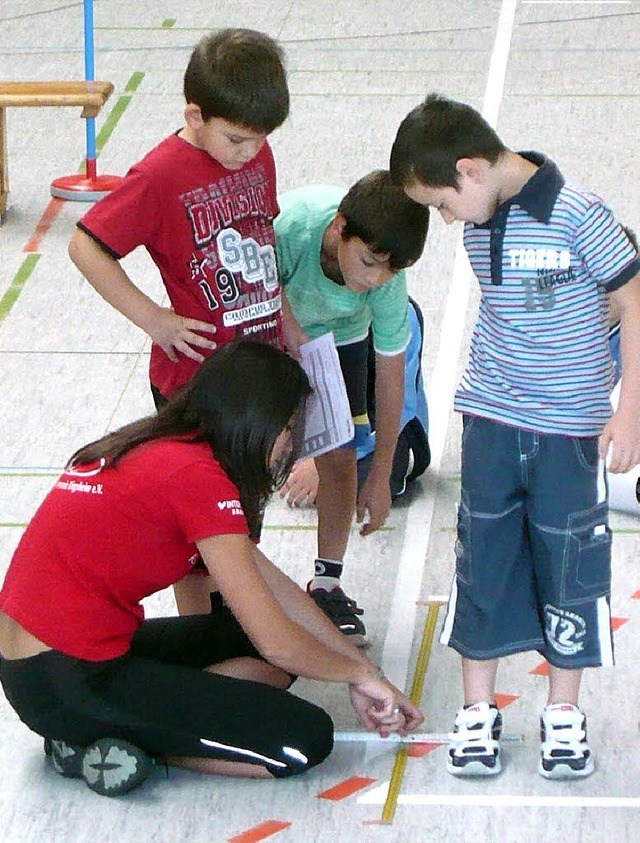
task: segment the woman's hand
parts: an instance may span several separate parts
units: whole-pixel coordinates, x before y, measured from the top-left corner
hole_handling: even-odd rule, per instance
[[[406,696],[385,679],[374,678],[349,686],[352,706],[363,724],[368,731],[377,731],[381,737],[387,737],[394,732],[403,736],[420,725],[424,720],[424,715]]]

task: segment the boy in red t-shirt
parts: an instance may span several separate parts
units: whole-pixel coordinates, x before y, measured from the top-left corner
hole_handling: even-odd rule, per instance
[[[165,399],[192,377],[199,364],[213,349],[238,336],[283,346],[280,290],[274,254],[273,218],[277,213],[275,165],[266,137],[286,119],[290,105],[282,51],[270,37],[249,29],[227,29],[205,36],[194,49],[184,77],[185,126],[162,142],[130,169],[121,184],[81,218],[68,246],[70,257],[96,291],[153,339],[150,368],[151,383],[156,403]],[[171,303],[164,308],[145,295],[126,273],[119,260],[139,246],[145,247],[159,271]]]

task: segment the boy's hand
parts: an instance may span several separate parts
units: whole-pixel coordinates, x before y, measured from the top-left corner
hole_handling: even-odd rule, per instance
[[[388,476],[378,476],[373,465],[367,477],[364,482],[358,495],[356,509],[356,518],[358,523],[362,523],[365,517],[365,511],[369,512],[369,521],[363,525],[360,531],[361,536],[366,536],[383,526],[389,514],[392,504]]]
[[[216,327],[209,323],[195,319],[180,316],[170,308],[163,308],[159,307],[153,328],[149,333],[153,341],[162,348],[165,353],[172,362],[178,362],[178,352],[199,363],[206,358],[191,346],[212,350],[217,347],[217,343],[195,332],[205,332],[211,334],[216,333]]]
[[[315,505],[319,482],[317,470],[313,458],[308,458],[298,463],[294,466],[279,493],[281,498],[284,498],[290,507],[297,507],[305,505],[309,507]]]
[[[608,459],[607,468],[611,473],[624,473],[630,470],[640,462],[640,421],[635,414],[625,414],[618,410],[613,415],[605,427],[600,437],[599,444],[599,452],[602,459]]]

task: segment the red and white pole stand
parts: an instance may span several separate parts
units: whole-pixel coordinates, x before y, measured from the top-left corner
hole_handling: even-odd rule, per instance
[[[97,175],[96,156],[95,123],[95,117],[87,117],[85,121],[86,127],[86,150],[85,173],[66,176],[55,179],[51,184],[51,193],[54,197],[66,200],[92,202],[99,199],[118,185],[122,177],[113,175]],[[94,81],[93,4],[92,0],[84,0],[84,41],[85,63],[85,81]]]

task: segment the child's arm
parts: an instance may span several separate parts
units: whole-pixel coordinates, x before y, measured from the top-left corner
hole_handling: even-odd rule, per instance
[[[612,302],[619,311],[621,324],[620,331],[622,367],[622,376],[617,409],[604,429],[600,439],[600,456],[605,458],[609,449],[611,450],[608,468],[612,473],[624,473],[640,462],[640,273],[611,294]]]
[[[193,346],[214,350],[217,343],[195,332],[215,333],[215,326],[199,320],[186,318],[175,313],[172,309],[159,306],[140,290],[127,275],[119,262],[83,231],[76,229],[69,243],[70,258],[97,292],[111,305],[150,336],[152,340],[164,350],[171,361],[177,361],[179,352],[200,363],[204,358]]]
[[[359,524],[364,520],[366,509],[369,513],[369,522],[364,524],[360,531],[361,535],[366,536],[383,525],[391,509],[391,497],[389,483],[398,436],[404,396],[404,376],[405,352],[391,356],[376,354],[375,402],[376,408],[376,438],[371,467],[358,495],[356,513]]]
[[[299,347],[310,340],[307,335],[295,318],[292,311],[283,287],[281,287],[281,303],[282,319],[283,339],[286,349],[290,355],[296,359],[300,358]]]

